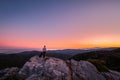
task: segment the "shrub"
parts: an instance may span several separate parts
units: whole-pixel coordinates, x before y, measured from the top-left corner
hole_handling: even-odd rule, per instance
[[[88,61],[92,63],[94,65],[95,65],[99,72],[109,72],[109,70],[105,65],[106,62],[104,60],[94,59],[88,59]]]

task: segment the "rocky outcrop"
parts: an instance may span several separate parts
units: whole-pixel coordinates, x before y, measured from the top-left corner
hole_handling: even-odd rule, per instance
[[[115,71],[109,70],[109,72],[103,73],[102,73],[106,79],[107,80],[120,80],[120,73]]]
[[[72,59],[71,64],[72,67],[74,80],[106,80],[104,76],[103,77],[101,73],[100,75],[100,71],[99,73],[95,66],[87,61],[82,61],[78,62],[73,60]]]
[[[0,71],[0,80],[15,80],[15,78],[18,80],[17,78],[17,74],[19,70],[19,68],[15,67],[11,67],[13,68],[7,68]]]
[[[102,73],[98,71],[94,65],[87,61],[78,61],[80,62],[73,60],[69,61],[65,61],[57,58],[48,57],[44,58],[40,58],[37,56],[32,57],[28,62],[27,61],[21,70],[19,71],[19,75],[22,75],[23,76],[25,80],[120,80],[120,73],[115,71],[110,70],[109,72],[102,72]]]
[[[71,80],[69,66],[68,68],[66,62],[60,59],[54,58],[40,58],[37,56],[33,57],[30,59],[31,60],[27,62],[20,71],[19,74],[25,76],[26,80]]]

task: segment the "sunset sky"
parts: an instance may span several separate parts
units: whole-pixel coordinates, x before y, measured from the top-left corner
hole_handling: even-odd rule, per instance
[[[120,0],[69,0],[0,0],[0,47],[11,47],[32,48],[41,48],[44,44],[46,45],[48,49],[54,49],[75,48],[83,48],[104,47],[120,47]]]

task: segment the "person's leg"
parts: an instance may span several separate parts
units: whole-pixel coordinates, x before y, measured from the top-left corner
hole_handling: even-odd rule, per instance
[[[42,52],[42,56],[44,59],[44,52]]]
[[[42,57],[42,53],[44,52],[41,52],[39,56],[40,57]]]
[[[45,57],[45,53],[47,52],[43,52],[43,57]]]

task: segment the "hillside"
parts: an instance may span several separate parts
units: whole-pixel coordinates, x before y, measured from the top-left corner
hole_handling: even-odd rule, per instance
[[[25,52],[10,54],[3,54],[5,53],[1,54],[0,52],[0,69],[2,69],[10,67],[22,67],[25,63],[25,62],[29,60],[32,56],[38,55],[41,53],[38,51],[25,51]]]
[[[98,60],[98,64],[100,60],[101,61],[104,61],[105,66],[106,66],[111,69],[115,70],[120,71],[120,61],[119,63],[120,59],[120,48],[116,48],[116,49],[108,51],[100,50],[102,51],[94,51],[83,54],[78,54],[70,58],[78,61],[81,60]]]

